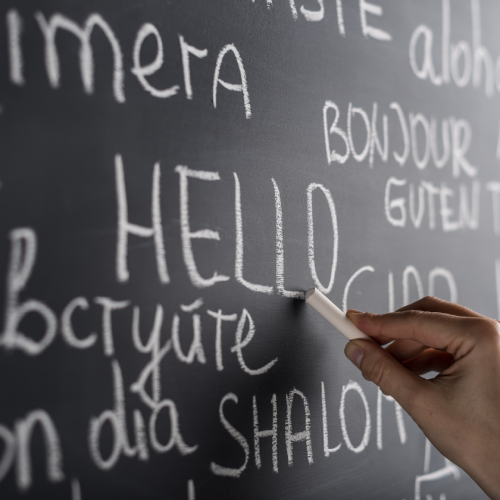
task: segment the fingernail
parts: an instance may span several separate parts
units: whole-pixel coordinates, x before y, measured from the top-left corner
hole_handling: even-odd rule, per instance
[[[355,324],[357,324],[357,322],[360,317],[363,313],[360,311],[358,311],[353,309],[349,309],[346,314],[346,315],[349,319],[349,320]]]
[[[364,354],[363,349],[359,345],[349,341],[345,348],[345,354],[348,359],[359,368]]]

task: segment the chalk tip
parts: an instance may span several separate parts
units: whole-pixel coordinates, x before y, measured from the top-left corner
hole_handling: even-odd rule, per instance
[[[305,294],[305,301],[307,302],[310,297],[316,292],[316,288],[310,288],[312,289],[308,289]]]

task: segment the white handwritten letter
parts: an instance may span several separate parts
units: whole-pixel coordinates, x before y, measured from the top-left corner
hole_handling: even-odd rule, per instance
[[[231,352],[236,352],[239,364],[243,371],[250,375],[260,375],[270,370],[277,362],[279,358],[276,358],[268,363],[264,366],[258,369],[252,369],[248,367],[244,359],[242,350],[251,342],[255,334],[255,323],[247,310],[244,308],[237,326],[235,338],[235,345],[231,348]],[[243,340],[243,330],[248,319],[248,332]]]
[[[368,404],[366,397],[361,387],[358,383],[351,380],[347,385],[343,386],[339,412],[343,437],[346,445],[348,449],[356,453],[360,453],[365,449],[369,442],[371,429],[371,421]],[[365,409],[365,429],[361,443],[356,448],[352,443],[348,435],[345,414],[345,400],[346,394],[351,390],[357,392],[361,398]]]
[[[54,88],[60,88],[60,75],[59,58],[56,45],[56,34],[58,29],[63,29],[75,35],[80,41],[80,70],[84,91],[91,95],[94,90],[94,66],[92,46],[90,42],[93,29],[98,26],[109,41],[113,54],[113,90],[116,101],[121,103],[125,102],[124,90],[123,57],[119,43],[110,26],[100,15],[95,13],[90,15],[81,29],[75,22],[60,14],[54,14],[48,22],[41,12],[36,12],[35,17],[45,38],[45,55],[46,69],[50,85]]]
[[[310,413],[308,401],[305,395],[300,391],[295,388],[286,395],[287,408],[285,432],[286,446],[289,466],[293,466],[293,443],[305,441],[306,443],[307,456],[309,465],[313,463],[313,456],[310,426]],[[296,395],[302,399],[304,407],[305,425],[305,430],[298,432],[293,432],[292,417],[292,412],[293,400]]]
[[[387,32],[369,25],[366,18],[366,14],[368,13],[373,15],[380,16],[383,14],[383,10],[381,6],[371,3],[370,3],[365,0],[359,0],[360,9],[361,23],[363,35],[366,37],[371,37],[378,40],[385,41],[392,41],[392,36]]]
[[[155,74],[163,65],[164,60],[163,47],[163,43],[160,34],[155,26],[150,23],[145,23],[138,31],[133,50],[133,59],[134,65],[131,71],[137,78],[142,87],[153,96],[160,98],[167,98],[176,95],[179,89],[179,85],[175,85],[163,90],[158,90],[149,83],[146,77]],[[151,35],[155,36],[157,49],[155,59],[150,63],[145,66],[141,65],[140,57],[142,46],[146,38]]]
[[[253,414],[254,436],[255,464],[259,470],[261,467],[260,442],[261,438],[272,437],[272,454],[273,472],[278,474],[278,455],[277,451],[278,441],[277,404],[276,394],[272,395],[271,402],[273,409],[272,429],[263,430],[259,430],[259,423],[257,405],[255,394],[253,397]]]
[[[187,99],[193,99],[193,93],[191,79],[189,56],[191,54],[198,58],[202,58],[206,57],[208,53],[208,49],[198,49],[192,46],[187,43],[182,35],[179,35],[181,50],[183,70],[185,90]]]
[[[284,253],[283,230],[283,219],[281,199],[279,188],[274,178],[272,180],[274,188],[275,196],[276,222],[276,286],[279,295],[290,298],[303,299],[306,293],[299,291],[289,291],[284,289]]]
[[[211,278],[207,279],[203,278],[198,272],[191,243],[192,239],[197,239],[220,240],[219,232],[206,229],[191,232],[189,212],[189,202],[188,179],[191,178],[207,181],[215,181],[220,180],[219,172],[192,170],[185,166],[178,165],[174,171],[179,174],[180,186],[180,219],[182,248],[184,261],[190,278],[193,285],[199,288],[205,288],[214,285],[215,283],[229,280],[229,276],[219,275],[216,271]]]
[[[25,80],[23,72],[23,64],[24,62],[21,43],[21,38],[23,27],[23,22],[18,10],[12,9],[6,13],[6,19],[8,39],[9,59],[9,71],[10,81],[16,85],[21,86],[25,85]]]
[[[403,198],[391,199],[390,195],[391,191],[391,186],[398,186],[400,187],[406,185],[407,181],[404,179],[398,179],[392,176],[388,181],[386,185],[385,196],[385,212],[387,220],[394,226],[399,227],[405,227],[406,221],[406,200]],[[400,212],[400,217],[396,218],[392,215],[392,211],[397,208]]]
[[[308,226],[308,254],[309,266],[312,278],[315,285],[320,291],[326,294],[330,292],[333,286],[337,264],[338,244],[338,232],[336,212],[334,202],[330,191],[320,184],[312,183],[307,187],[307,204]],[[314,235],[313,208],[312,195],[315,189],[322,191],[326,198],[329,206],[333,232],[332,250],[333,258],[328,286],[324,286],[320,281],[317,275],[315,261]]]
[[[243,259],[244,249],[243,226],[241,204],[241,191],[239,179],[237,174],[233,172],[235,183],[235,208],[236,230],[236,246],[235,269],[235,277],[237,281],[247,288],[253,291],[269,294],[272,294],[273,290],[273,286],[268,286],[252,283],[246,280],[243,276]]]
[[[225,88],[232,91],[242,92],[244,101],[245,115],[247,119],[251,118],[251,107],[247,84],[245,69],[239,52],[233,44],[227,44],[220,52],[217,59],[213,83],[213,104],[215,109],[217,106],[217,92],[219,83]],[[225,56],[230,50],[235,56],[238,67],[240,73],[241,83],[237,84],[229,83],[219,78],[222,63]]]
[[[118,221],[117,236],[116,265],[116,271],[118,282],[127,282],[129,278],[129,273],[127,263],[128,241],[128,235],[130,234],[144,238],[153,237],[154,241],[158,276],[161,283],[168,284],[170,280],[167,268],[162,223],[160,199],[160,184],[161,176],[159,163],[155,164],[153,172],[152,193],[151,209],[152,227],[144,227],[129,222],[128,213],[128,206],[125,182],[123,163],[121,155],[115,155],[115,176],[117,200],[117,217]]]
[[[210,469],[213,475],[237,478],[242,474],[248,464],[250,449],[248,442],[242,434],[229,423],[224,414],[224,406],[226,402],[231,401],[238,405],[238,399],[236,395],[232,393],[228,393],[223,397],[219,406],[219,414],[220,420],[223,426],[233,439],[240,445],[244,452],[245,458],[243,465],[238,468],[231,468],[222,466],[213,462],[210,463]]]
[[[15,431],[18,447],[16,459],[16,477],[17,485],[21,491],[25,491],[29,489],[32,483],[31,458],[30,451],[31,439],[34,428],[37,424],[41,427],[44,436],[46,451],[46,463],[47,477],[52,483],[62,482],[65,478],[62,466],[62,454],[60,442],[56,428],[50,416],[43,410],[38,409],[29,413],[24,419],[17,420],[15,426]]]
[[[346,162],[350,154],[350,143],[345,131],[339,128],[337,125],[340,115],[340,111],[337,105],[331,101],[326,101],[323,110],[323,120],[325,140],[327,159],[329,164],[336,162],[343,164]],[[344,155],[338,154],[335,150],[331,150],[330,141],[330,135],[338,135],[343,140],[346,151]],[[335,112],[335,118],[330,128],[328,125],[328,110],[332,108]]]
[[[36,233],[30,228],[19,228],[10,231],[11,249],[9,265],[7,272],[6,299],[4,318],[4,330],[0,339],[0,344],[9,349],[19,349],[32,356],[40,354],[51,344],[55,337],[57,329],[57,319],[53,311],[46,305],[40,301],[31,299],[19,304],[19,295],[26,286],[34,267],[37,251],[37,240]],[[30,313],[37,313],[45,323],[45,332],[41,340],[33,340],[23,333],[18,331],[18,327],[24,317]]]

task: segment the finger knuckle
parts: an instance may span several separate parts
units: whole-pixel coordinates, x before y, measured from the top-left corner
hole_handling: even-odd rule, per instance
[[[480,339],[489,345],[493,344],[495,345],[499,343],[500,337],[500,326],[498,322],[487,318],[479,318],[478,321],[480,328],[477,329],[480,331]]]
[[[411,310],[407,313],[410,319],[416,319],[420,318],[423,313],[422,311],[418,310]]]
[[[417,301],[413,304],[413,308],[416,310],[421,310],[419,309],[428,310],[432,310],[436,308],[440,303],[445,302],[440,299],[436,297],[429,295],[427,295]]]
[[[421,304],[424,305],[430,306],[436,304],[436,303],[441,302],[440,299],[430,295],[427,295],[420,300]]]
[[[414,341],[416,336],[415,332],[416,326],[417,328],[420,323],[424,312],[419,310],[412,310],[408,312],[408,325],[410,329],[410,339]]]
[[[385,380],[387,379],[387,369],[386,365],[381,357],[377,356],[373,362],[368,368],[366,374],[367,378],[378,386],[383,385]]]

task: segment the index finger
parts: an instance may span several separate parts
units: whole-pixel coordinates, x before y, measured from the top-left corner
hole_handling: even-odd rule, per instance
[[[488,323],[488,328],[493,326],[494,321],[481,317],[462,317],[441,313],[412,310],[379,315],[368,313],[359,313],[352,311],[348,311],[348,317],[360,330],[370,336],[381,338],[413,340],[423,345],[439,349],[443,349],[452,354],[456,360],[470,352],[476,343],[477,337],[476,332]]]
[[[452,315],[464,317],[485,317],[466,307],[431,296],[426,296],[426,297],[400,308],[395,312],[400,312],[412,310],[416,310],[432,312],[439,312]]]

